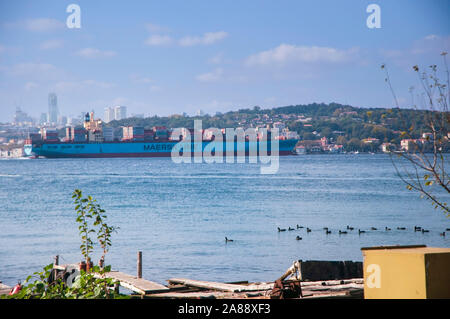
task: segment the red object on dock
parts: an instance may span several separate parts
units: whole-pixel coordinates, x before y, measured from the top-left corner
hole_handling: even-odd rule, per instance
[[[22,287],[23,286],[19,283],[13,287],[9,293],[9,295],[13,295],[19,293],[21,291]]]

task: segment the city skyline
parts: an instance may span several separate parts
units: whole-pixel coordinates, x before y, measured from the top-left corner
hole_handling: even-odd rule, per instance
[[[92,112],[96,113],[93,110],[89,111],[83,111],[77,116],[69,116],[59,113],[58,104],[58,96],[52,92],[48,94],[48,112],[41,113],[39,118],[30,116],[22,110],[20,106],[16,107],[11,123],[30,126],[48,126],[52,127],[61,126],[69,126],[80,125],[84,120],[86,113]],[[120,120],[128,118],[127,107],[122,105],[123,106],[118,106],[106,107],[102,118],[103,122],[108,123],[114,120]],[[131,114],[131,117],[143,117],[143,114]]]
[[[13,118],[16,107],[36,118],[47,108],[47,95],[51,92],[57,94],[59,113],[75,116],[82,111],[95,110],[96,114],[103,114],[105,108],[117,105],[126,105],[130,114],[160,115],[183,114],[196,114],[199,109],[209,114],[259,106],[266,108],[296,104],[337,102],[358,107],[392,107],[394,103],[379,66],[386,62],[401,107],[407,107],[411,99],[409,87],[417,85],[417,76],[412,69],[413,65],[427,66],[431,64],[442,66],[441,51],[449,51],[450,37],[448,30],[449,6],[448,1],[365,1],[336,3],[332,1],[307,2],[285,1],[275,4],[265,1],[240,4],[195,1],[189,4],[178,1],[167,3],[136,2],[132,7],[123,3],[77,1],[81,11],[81,29],[69,29],[66,25],[68,2],[55,3],[48,1],[18,1],[0,3],[0,122],[8,122]],[[373,2],[381,7],[381,28],[369,29],[365,23],[370,14],[365,10]]]

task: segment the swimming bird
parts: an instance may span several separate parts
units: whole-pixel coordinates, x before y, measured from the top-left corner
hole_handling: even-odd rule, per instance
[[[349,226],[350,225],[347,225],[347,229],[350,230],[354,230],[354,228]]]
[[[308,233],[312,231],[311,230],[310,228],[307,228],[307,231]]]
[[[328,231],[329,228],[327,227],[325,227],[322,229]]]
[[[296,236],[296,240],[302,240],[302,238],[298,236]]]
[[[297,223],[296,227],[297,229],[304,228],[303,226],[299,226]]]
[[[358,233],[361,234],[361,233],[365,233],[365,231],[363,230],[358,229]]]
[[[385,227],[386,232],[387,231],[390,231],[392,229],[388,227]]]
[[[450,228],[446,228],[446,231],[450,231]]]
[[[414,226],[414,231],[417,232],[415,231],[420,231],[423,229],[419,226]]]
[[[423,232],[421,233],[429,232],[429,230],[424,229],[420,230]]]
[[[229,238],[225,237],[225,242],[233,242],[233,240],[231,239],[227,239]]]
[[[441,232],[443,233],[440,233],[440,237],[441,236],[445,237],[445,232]]]
[[[286,229],[282,229],[278,227],[277,226],[278,232],[282,232],[286,231]]]
[[[290,227],[288,229],[289,231],[293,231],[295,229]]]
[[[331,231],[330,230],[326,230],[326,234],[331,234]]]
[[[377,230],[377,228],[373,227],[371,227],[371,230]]]
[[[404,227],[397,227],[397,230],[406,230],[406,228]]]
[[[343,231],[339,230],[339,234],[347,234],[347,231]]]

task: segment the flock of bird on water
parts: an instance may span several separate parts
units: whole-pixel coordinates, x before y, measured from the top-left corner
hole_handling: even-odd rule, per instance
[[[279,227],[277,227],[278,232],[292,231],[301,229],[305,228],[304,226],[301,226],[297,224],[295,228],[290,227],[287,229],[283,229]],[[354,227],[347,225],[345,230],[338,230],[338,234],[341,235],[341,234],[345,235],[354,230]],[[414,226],[414,232],[429,233],[430,231],[425,229],[420,226]],[[328,227],[324,227],[323,230],[324,230],[326,235],[331,234],[332,232]],[[443,232],[438,234],[441,236],[445,237],[446,235],[445,231],[450,231],[450,228],[445,228],[447,229]],[[358,234],[361,235],[362,233],[366,233],[368,231],[364,230],[358,229]],[[231,242],[235,241],[226,237],[225,238],[225,243]],[[395,229],[400,230],[407,230],[407,228],[405,227],[398,227]],[[379,229],[375,227],[370,227],[370,231],[376,231]],[[306,227],[306,233],[308,233],[312,232],[311,228]],[[385,226],[384,230],[387,231],[391,231],[391,228]],[[302,237],[298,236],[296,236],[296,240],[302,240]]]

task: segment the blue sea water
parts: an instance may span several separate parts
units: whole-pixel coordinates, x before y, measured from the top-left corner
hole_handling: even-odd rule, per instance
[[[183,277],[201,280],[230,281],[268,281],[276,279],[296,260],[347,260],[362,261],[361,246],[424,244],[439,247],[450,247],[450,233],[445,237],[439,236],[450,224],[442,211],[434,209],[429,202],[414,192],[408,191],[396,174],[388,155],[359,154],[355,155],[310,155],[281,157],[279,172],[274,175],[260,175],[260,164],[175,164],[168,158],[0,160],[0,280],[9,285],[13,285],[53,261],[53,256],[60,255],[60,263],[72,263],[82,260],[75,212],[71,194],[76,187],[96,199],[107,212],[109,225],[121,227],[113,236],[111,249],[105,260],[115,269],[132,274],[136,273],[136,252],[143,251],[143,277],[164,284],[166,279],[173,277]],[[313,232],[307,233],[304,229],[279,233],[276,228],[296,227],[296,223],[311,228]],[[356,228],[347,235],[338,235],[338,229],[345,229],[347,224]],[[430,229],[430,233],[413,232],[415,224]],[[329,227],[333,234],[326,235],[322,227]],[[100,250],[97,246],[93,260],[98,260]],[[235,241],[226,245],[224,236]],[[357,229],[365,229],[367,233],[358,235]],[[385,226],[391,227],[392,231],[384,231]],[[407,227],[403,232],[395,227]],[[378,231],[368,231],[375,226]]]

